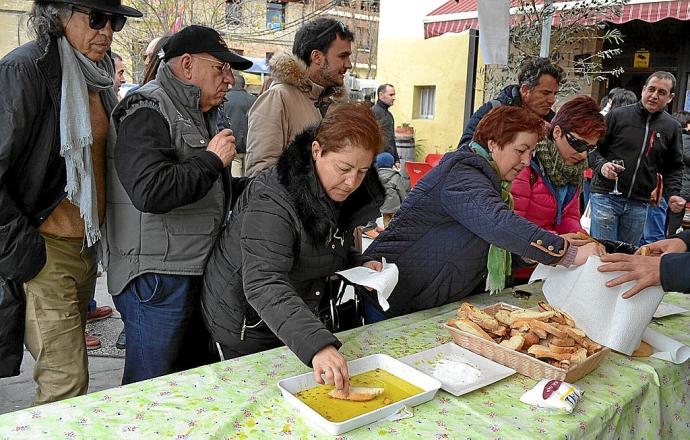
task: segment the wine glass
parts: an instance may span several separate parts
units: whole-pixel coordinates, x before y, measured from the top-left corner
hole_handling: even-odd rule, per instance
[[[625,164],[623,160],[611,160],[611,162],[614,166],[616,168],[615,170],[617,174],[615,179],[614,190],[609,193],[610,194],[615,195],[619,195],[623,194],[618,190],[618,176],[621,172],[625,170]]]

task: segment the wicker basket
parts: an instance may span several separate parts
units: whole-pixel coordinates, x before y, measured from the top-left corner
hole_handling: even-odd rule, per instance
[[[445,324],[456,344],[471,351],[517,371],[522,374],[536,380],[547,379],[554,379],[572,383],[578,380],[597,368],[611,350],[606,347],[589,357],[583,362],[567,370],[556,367],[531,356],[508,348]],[[523,309],[504,303],[498,303],[481,310],[493,315],[500,309],[505,309],[510,311]]]

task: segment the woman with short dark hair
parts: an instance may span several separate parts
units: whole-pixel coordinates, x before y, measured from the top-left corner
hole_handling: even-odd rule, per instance
[[[598,104],[589,96],[579,96],[564,104],[554,116],[545,139],[537,144],[534,156],[529,166],[524,168],[513,182],[511,189],[515,205],[514,211],[542,228],[558,234],[576,233],[585,231],[580,224],[580,192],[583,185],[583,172],[587,166],[586,160],[589,152],[596,148],[596,143],[606,130],[604,117],[600,114]],[[532,272],[531,267],[524,267],[518,259],[514,259],[513,278],[526,281]]]

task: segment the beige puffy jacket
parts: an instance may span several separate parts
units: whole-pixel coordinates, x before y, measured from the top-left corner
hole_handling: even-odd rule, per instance
[[[317,105],[325,106],[344,95],[345,91],[341,88],[334,89],[334,94],[324,93],[324,88],[309,79],[306,64],[292,54],[278,53],[270,61],[273,78],[272,86],[259,97],[250,110],[248,120],[247,149],[245,158],[246,176],[252,177],[276,163],[280,155],[292,139],[306,128],[319,122],[322,118]]]

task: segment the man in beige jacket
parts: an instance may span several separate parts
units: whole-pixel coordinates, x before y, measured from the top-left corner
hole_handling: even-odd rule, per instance
[[[327,18],[318,18],[303,25],[296,34],[291,54],[283,53],[276,54],[270,61],[272,71],[273,83],[269,89],[259,97],[250,110],[245,163],[247,176],[252,177],[276,163],[283,150],[294,137],[306,128],[319,122],[332,102],[345,95],[344,75],[352,66],[350,60],[354,36],[342,22]]]

